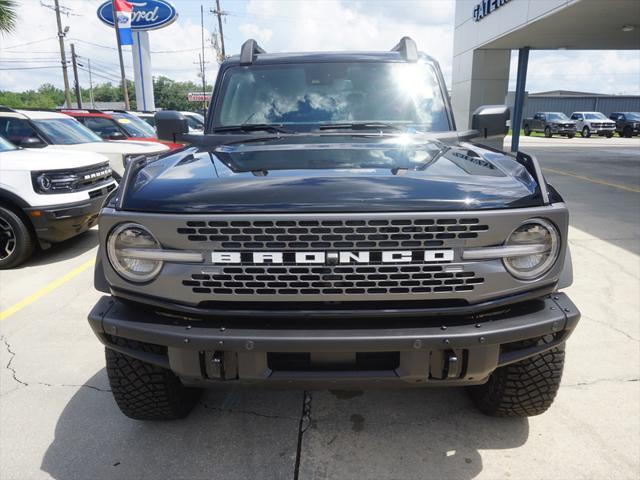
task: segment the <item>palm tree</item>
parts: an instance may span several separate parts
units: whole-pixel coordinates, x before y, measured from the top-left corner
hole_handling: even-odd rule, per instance
[[[17,23],[17,12],[16,14],[17,3],[13,0],[0,0],[0,35],[8,34],[14,31],[16,27]]]

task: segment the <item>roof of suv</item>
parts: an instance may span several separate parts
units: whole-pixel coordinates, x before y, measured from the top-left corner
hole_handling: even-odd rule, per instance
[[[29,119],[39,120],[40,119],[51,119],[68,118],[68,116],[61,113],[43,110],[38,110],[9,109],[5,110],[0,110],[0,116],[15,116],[18,114]]]
[[[299,63],[319,63],[342,62],[381,62],[408,63],[399,52],[394,51],[384,52],[359,52],[309,52],[287,53],[264,53],[256,54],[252,63],[264,65],[276,64]],[[223,62],[223,65],[236,64],[240,64],[240,55],[234,55]],[[428,62],[436,62],[432,57],[424,53],[420,52],[418,57],[422,60]]]
[[[404,36],[390,51],[340,52],[308,52],[268,53],[253,39],[249,39],[242,44],[240,55],[234,55],[224,62],[221,66],[259,64],[316,63],[341,62],[402,63],[428,62],[438,64],[432,57],[418,51],[415,41],[409,37]]]

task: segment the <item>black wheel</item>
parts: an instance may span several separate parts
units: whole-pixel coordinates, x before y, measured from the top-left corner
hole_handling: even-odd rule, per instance
[[[564,343],[546,352],[519,362],[496,369],[491,375],[487,383],[480,386],[469,387],[468,392],[472,400],[482,413],[490,416],[503,417],[525,417],[538,415],[544,413],[552,404],[559,388],[564,364]]]
[[[606,138],[611,138],[613,137],[613,133],[607,133],[606,136]]]
[[[107,348],[105,350],[108,379],[116,402],[123,414],[130,418],[140,420],[172,420],[186,417],[197,403],[201,390],[185,387],[177,376],[171,371],[133,358]],[[119,338],[115,340],[118,345],[157,354],[163,354],[163,347]]]
[[[632,138],[632,128],[630,127],[625,127],[623,131],[623,136],[626,138]]]
[[[589,138],[591,135],[589,127],[585,126],[582,130],[581,135],[583,138]]]
[[[529,136],[531,135],[531,131],[529,125],[525,125],[524,128],[524,132],[525,136]]]
[[[12,268],[22,263],[30,257],[35,247],[34,235],[27,224],[27,220],[22,218],[17,212],[0,205],[0,269],[7,269]]]
[[[575,134],[571,133],[572,134],[567,134],[567,137],[570,139],[575,137]]]
[[[546,138],[550,138],[552,137],[552,133],[550,127],[546,126],[544,130],[544,134]]]

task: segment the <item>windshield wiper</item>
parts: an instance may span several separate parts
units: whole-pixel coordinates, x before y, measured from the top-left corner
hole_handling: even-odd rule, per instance
[[[358,122],[356,123],[338,123],[326,124],[319,126],[318,130],[338,130],[342,129],[355,130],[390,130],[403,131],[407,129],[403,126],[395,125],[390,123],[378,122]]]
[[[283,124],[241,124],[239,125],[233,125],[214,128],[213,131],[215,133],[228,132],[241,132],[264,131],[278,133],[294,133],[293,131],[283,128]]]

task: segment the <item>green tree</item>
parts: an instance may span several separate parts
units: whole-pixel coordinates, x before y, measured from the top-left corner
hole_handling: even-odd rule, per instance
[[[17,3],[13,0],[0,0],[0,34],[2,35],[11,33],[15,30],[17,23]]]

